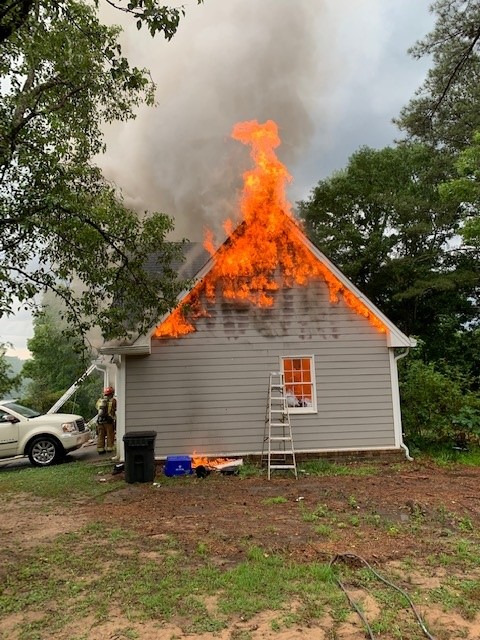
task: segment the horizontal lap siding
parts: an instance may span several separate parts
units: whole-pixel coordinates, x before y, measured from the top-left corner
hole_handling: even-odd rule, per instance
[[[272,308],[263,309],[220,302],[207,308],[211,317],[197,319],[195,332],[177,339],[153,339],[151,356],[144,358],[128,358],[126,370],[126,432],[150,429],[157,430],[156,455],[199,453],[213,455],[243,455],[260,452],[262,448],[269,372],[279,370],[279,356],[315,356],[318,413],[291,415],[296,451],[308,450],[394,447],[394,434],[389,359],[385,336],[340,301],[334,305],[329,301],[327,288],[322,281],[305,288],[298,287],[280,291]]]

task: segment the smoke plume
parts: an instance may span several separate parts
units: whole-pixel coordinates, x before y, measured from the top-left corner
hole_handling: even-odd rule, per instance
[[[328,3],[306,0],[205,0],[204,5],[186,4],[186,14],[174,39],[168,44],[159,35],[153,40],[145,29],[137,31],[134,21],[123,20],[124,33],[122,37],[124,52],[134,65],[148,67],[157,86],[157,106],[153,108],[142,107],[135,122],[114,124],[107,131],[108,152],[101,162],[106,176],[120,186],[127,203],[140,213],[146,210],[162,211],[175,218],[175,239],[185,237],[193,241],[201,240],[206,227],[222,237],[221,223],[227,216],[234,220],[243,173],[251,164],[247,149],[229,137],[235,122],[255,119],[261,122],[271,119],[278,123],[282,143],[277,156],[291,169],[308,147],[317,125],[329,119],[327,113],[316,123],[312,120],[310,104],[320,90],[327,95],[335,74],[329,54],[335,33],[328,26]],[[118,22],[121,16],[109,14],[109,20]]]

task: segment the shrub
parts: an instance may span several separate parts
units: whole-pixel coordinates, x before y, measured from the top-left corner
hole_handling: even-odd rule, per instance
[[[417,445],[448,440],[467,440],[480,434],[480,400],[473,394],[463,391],[461,382],[454,372],[439,372],[433,363],[425,363],[418,359],[411,359],[400,367],[400,390],[402,405],[402,415],[405,438],[408,442]]]

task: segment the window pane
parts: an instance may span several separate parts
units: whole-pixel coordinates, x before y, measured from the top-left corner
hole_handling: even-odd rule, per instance
[[[312,408],[314,405],[314,381],[313,358],[286,358],[282,359],[284,376],[288,399],[289,406],[293,408]]]

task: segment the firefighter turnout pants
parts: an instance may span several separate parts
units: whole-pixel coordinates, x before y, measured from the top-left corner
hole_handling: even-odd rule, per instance
[[[115,430],[115,426],[113,422],[106,422],[104,423],[97,423],[97,452],[99,453],[112,452],[114,448]]]

